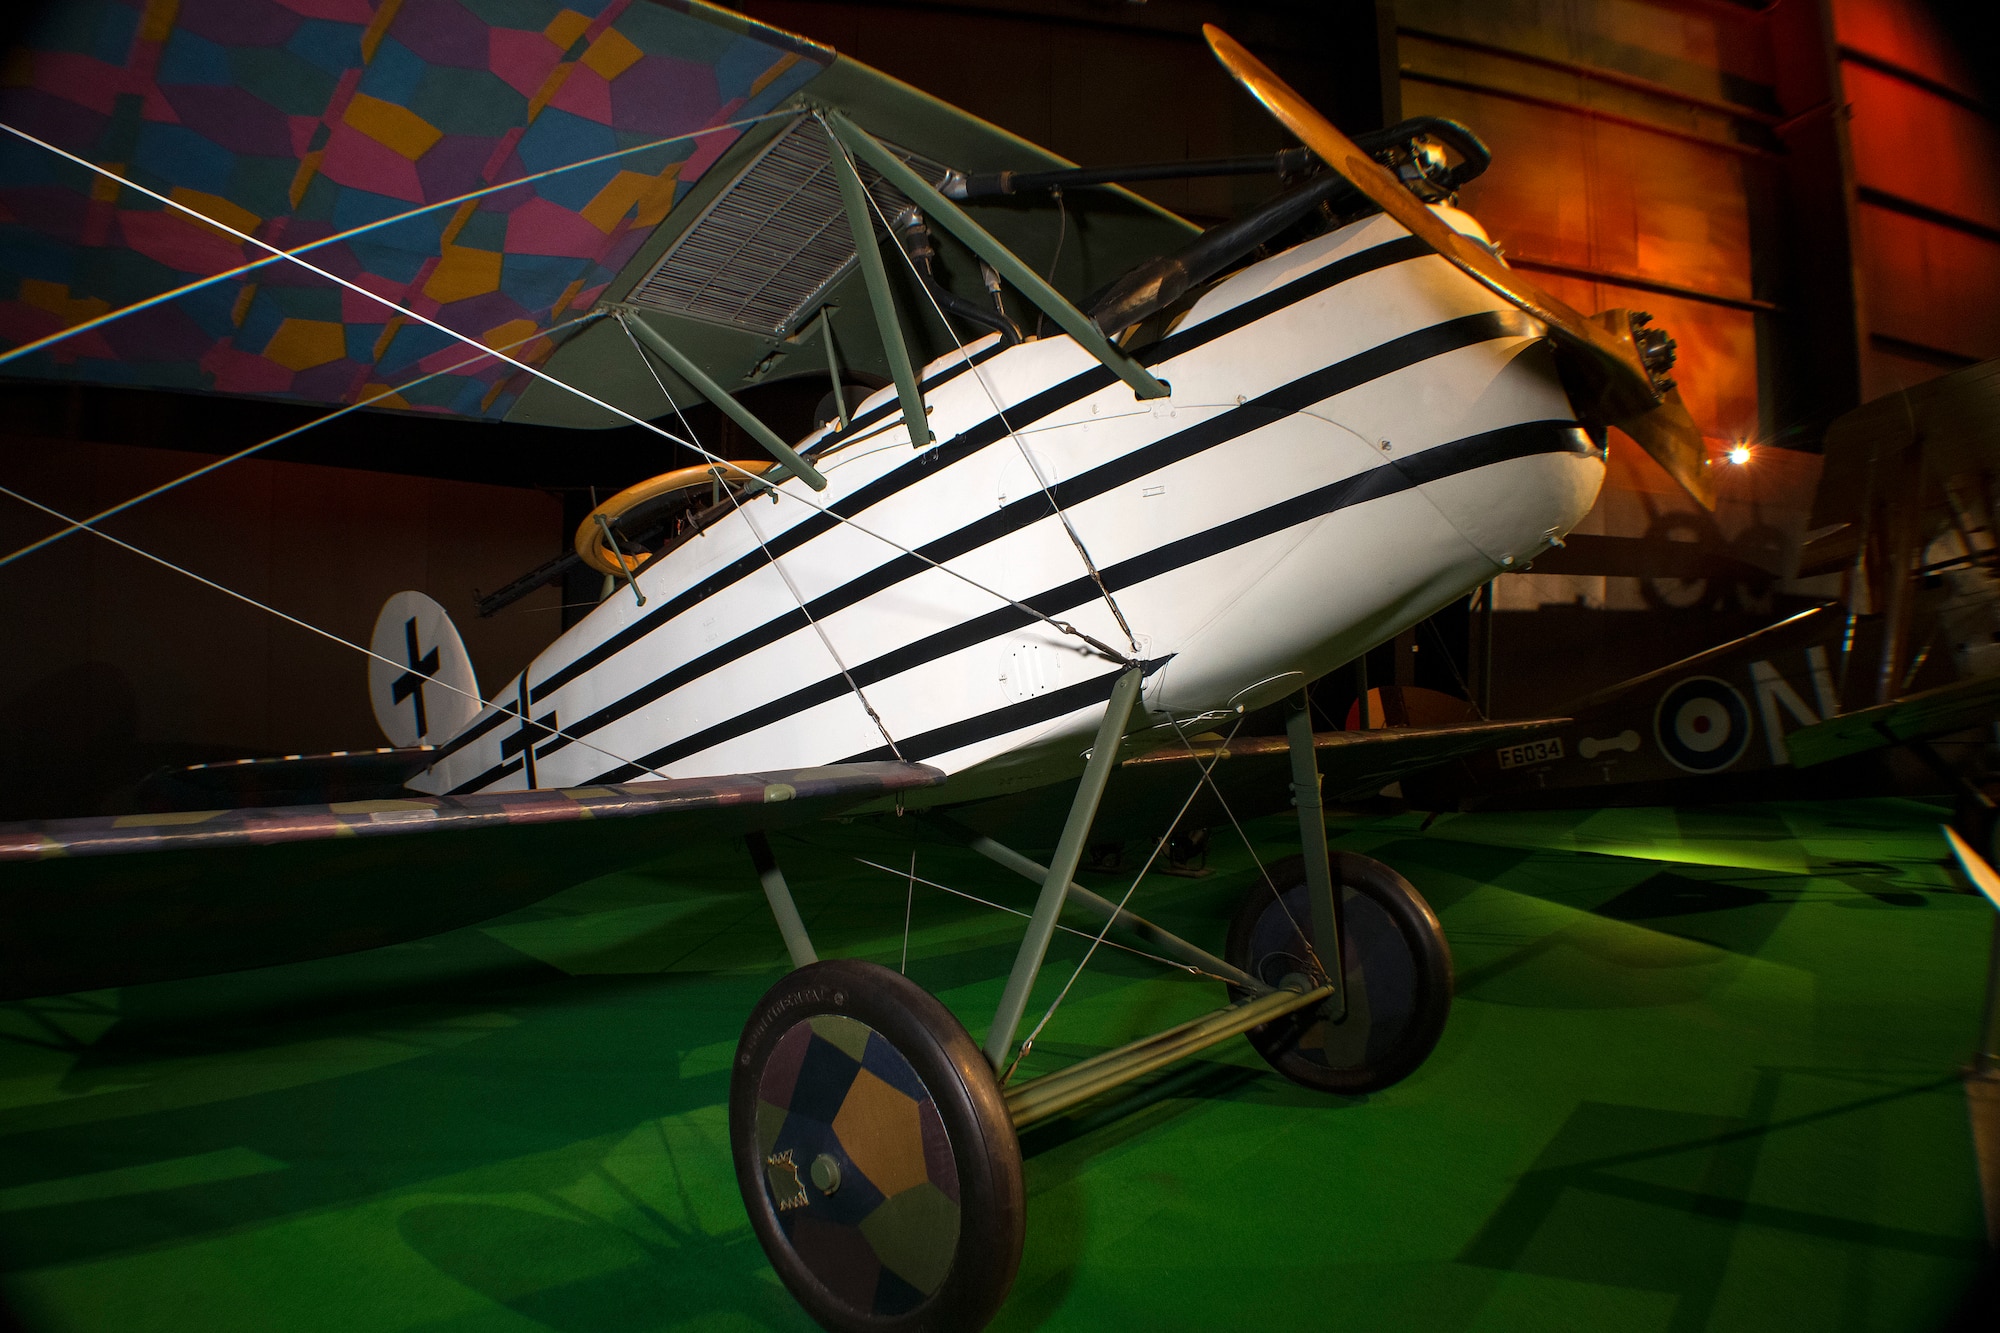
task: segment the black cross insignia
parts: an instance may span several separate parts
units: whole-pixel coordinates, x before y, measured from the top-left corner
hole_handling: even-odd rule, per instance
[[[436,646],[420,657],[416,618],[406,620],[405,631],[408,669],[392,683],[392,702],[399,704],[406,699],[413,699],[418,739],[422,738],[428,731],[423,688],[440,670],[440,653]]]
[[[517,715],[520,725],[512,735],[503,738],[501,744],[501,757],[504,761],[520,753],[528,788],[533,789],[538,786],[535,747],[544,737],[556,735],[558,725],[557,714],[554,709],[541,718],[531,721],[525,671],[521,679]]]

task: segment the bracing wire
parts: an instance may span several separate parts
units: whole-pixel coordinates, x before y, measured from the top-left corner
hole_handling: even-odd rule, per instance
[[[0,559],[0,568],[138,505],[346,415],[374,405],[435,378],[456,372],[488,358],[490,351],[483,351],[443,368],[383,390],[190,471],[15,550]],[[602,317],[596,312],[591,312],[499,347],[506,352],[543,337],[549,337]]]
[[[1167,849],[1175,832],[1205,784],[1213,786],[1210,771],[1226,752],[1227,743],[1243,725],[1243,717],[1239,716],[1237,724],[1205,767],[1199,755],[1194,755],[1198,776],[1195,784],[1175,814],[1165,834],[1158,839],[1148,857],[1061,989],[1051,1002],[1044,1014],[1022,1043],[1001,1079],[1003,1087],[1029,1053],[1040,1034],[1051,1020],[1089,963],[1099,945],[1105,943],[1110,930],[1163,850]]]
[[[903,757],[897,743],[835,646],[825,628],[813,614],[790,572],[772,551],[753,515],[741,502],[732,486],[725,485],[721,488],[735,511],[743,520],[771,566],[778,574],[854,695],[892,753],[900,761]],[[659,389],[694,439],[695,433],[649,357],[643,351],[621,312],[618,322]]]
[[[1292,914],[1289,906],[1257,853],[1253,843],[1211,775],[1214,765],[1212,761],[1207,767],[1201,768],[1199,781],[1208,786],[1217,803],[1228,817],[1265,884],[1271,889],[1274,899],[1298,933],[1311,962],[1324,970],[1324,965],[1318,957],[1310,935]],[[1183,745],[1199,766],[1199,757],[1179,720],[1169,715],[1169,721]],[[1236,729],[1231,730],[1232,739]],[[1218,763],[1222,751],[1217,756]]]
[[[1080,558],[1097,591],[1125,636],[1134,656],[1140,652],[1139,642],[1070,517],[1054,493],[1029,449],[1009,420],[982,366],[975,363],[917,267],[914,259],[899,243],[893,247],[901,254],[939,321],[953,341],[962,359],[980,386],[995,414],[1013,442]],[[864,191],[864,195],[885,231],[893,238],[894,233],[872,193]],[[831,150],[846,155],[846,147],[826,129]]]
[[[1464,692],[1466,698],[1481,721],[1489,721],[1473,696],[1472,689],[1459,669],[1456,661],[1441,632],[1436,626],[1434,618],[1427,618],[1423,623],[1429,630],[1455,681]]]
[[[742,516],[770,564],[777,571],[853,693],[893,754],[900,761],[903,757],[895,739],[834,645],[826,630],[817,617],[813,616],[802,593],[783,564],[771,551],[764,535],[749,510],[742,505],[731,488],[724,488],[732,505]]]
[[[997,911],[1022,918],[1029,918],[1031,913],[969,893],[942,883],[857,856],[856,862],[895,877],[906,878],[913,882]],[[1105,938],[1105,945],[1161,964],[1171,970],[1227,983],[1228,979],[1188,963]],[[1058,922],[1056,929],[1083,939],[1097,938],[1090,933]]]
[[[409,664],[391,659],[342,636],[308,622],[92,526],[87,528],[90,534],[240,602],[274,616],[312,634],[401,670]],[[549,736],[562,737],[624,765],[667,779],[668,775],[648,765],[629,759],[559,728],[532,721],[519,705],[503,705],[433,678],[429,683],[476,702],[483,708],[494,708]],[[76,523],[61,511],[1,485],[1,494],[67,523]]]
[[[906,880],[906,910],[902,941],[902,951],[899,971],[906,976],[913,912],[914,889],[916,880],[915,871],[917,859],[917,850],[912,848],[909,868]]]
[[[725,486],[723,490],[735,510],[743,519],[773,569],[777,572],[794,599],[800,610],[814,630],[855,697],[894,756],[900,761],[903,757],[895,739],[836,648],[822,623],[810,611],[807,601],[793,579],[790,572],[771,550],[753,514],[739,500],[733,488]]]
[[[1065,194],[1060,186],[1054,186],[1050,192],[1058,208],[1059,226],[1056,243],[1044,281],[1053,285],[1056,272],[1059,265],[1067,233],[1067,211]],[[1045,312],[1037,311],[1037,336],[1039,336],[1046,316]]]
[[[0,129],[53,154],[251,244],[459,342],[483,348],[475,339],[353,282],[202,213],[181,202],[1,121]],[[774,492],[879,542],[1083,642],[1108,659],[1129,665],[1131,659],[1076,627],[1015,599],[797,492],[780,487]],[[654,434],[688,448],[712,462],[752,477],[747,471],[685,439],[526,362],[491,349],[483,349],[497,359]]]
[[[776,111],[725,123],[602,154],[461,194],[344,230],[195,281],[92,318],[0,353],[0,364],[15,360],[144,310],[182,297],[214,284],[241,277],[282,259],[307,253],[437,211],[462,205],[492,194],[691,139],[747,128],[771,119],[794,116],[790,111]]]

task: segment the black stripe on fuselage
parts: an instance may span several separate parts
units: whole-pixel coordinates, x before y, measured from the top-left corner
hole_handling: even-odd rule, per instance
[[[440,746],[432,766],[473,743],[516,716],[512,710],[497,710],[476,723],[444,745]]]
[[[1368,351],[1311,373],[1231,409],[1021,499],[918,548],[918,555],[900,555],[795,609],[782,614],[669,671],[570,724],[541,753],[545,758],[573,738],[591,734],[746,655],[924,572],[931,565],[960,557],[1054,515],[1057,506],[1073,507],[1148,474],[1272,424],[1328,398],[1444,353],[1502,337],[1531,335],[1528,317],[1509,309],[1460,317],[1384,343]]]
[[[910,754],[912,744],[926,754],[945,753],[987,738],[1059,718],[1088,705],[1107,702],[1122,671],[1114,669],[1099,676],[911,737],[908,742],[899,742],[898,748]],[[1143,674],[1149,677],[1171,660],[1171,656],[1140,662]],[[866,753],[888,756],[892,753],[885,746]]]
[[[807,452],[814,461],[833,452],[880,422],[901,420],[902,412],[899,396],[892,395],[881,404],[851,418],[846,428],[832,432],[813,445]],[[969,359],[963,358],[922,379],[919,384],[920,394],[925,394],[956,378],[972,367],[983,363],[1007,349],[1007,345],[996,343]]]
[[[446,793],[452,796],[462,795],[478,791],[492,783],[497,782],[523,769],[525,763],[522,759],[517,758],[498,764]]]
[[[841,500],[772,537],[766,545],[771,558],[778,558],[920,481],[935,471],[968,458],[1020,429],[1064,409],[1113,383],[1116,378],[1105,367],[1095,366],[1016,405],[923,452]],[[1403,237],[1333,262],[1143,349],[1135,358],[1147,366],[1172,359],[1346,281],[1388,266],[1435,253],[1416,237]],[[530,687],[530,699],[538,702],[703,601],[767,564],[764,550],[753,550],[664,602]]]
[[[1570,421],[1537,421],[1501,428],[1440,445],[1409,458],[1380,466],[1103,568],[1105,587],[1119,591],[1343,508],[1407,490],[1446,476],[1541,453],[1596,453],[1583,429]],[[652,751],[637,762],[616,768],[589,780],[593,783],[625,781],[848,694],[848,679],[837,674]],[[1033,613],[1007,605],[850,668],[854,684],[864,688],[1036,621]],[[1018,704],[898,742],[903,757],[915,761],[1046,719],[1108,696],[1103,684],[1097,696],[1044,715],[1028,716]],[[1024,600],[1026,607],[1052,617],[1096,599],[1096,587],[1088,577],[1081,577]],[[943,742],[974,722],[989,727],[965,740]],[[1075,685],[1025,703],[1038,705],[1084,688]],[[842,761],[894,757],[885,746]]]

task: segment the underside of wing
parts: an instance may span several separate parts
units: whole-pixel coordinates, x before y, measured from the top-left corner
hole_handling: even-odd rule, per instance
[[[1403,777],[1478,751],[1530,739],[1565,723],[1564,718],[1315,733],[1314,742],[1325,795],[1330,799],[1356,799],[1372,795]],[[1234,781],[1247,781],[1253,774],[1264,779],[1264,785],[1289,783],[1288,745],[1284,737],[1256,737],[1152,752],[1128,761],[1128,767],[1143,769],[1154,765],[1180,771],[1197,761],[1221,760],[1215,771],[1220,776],[1226,767],[1237,770]],[[1284,801],[1289,804],[1289,786],[1285,787]]]
[[[1,94],[0,340],[18,353],[0,373],[592,427],[626,420],[534,378],[527,365],[643,417],[667,412],[658,384],[603,307],[627,300],[727,390],[828,365],[823,349],[800,344],[826,310],[846,368],[885,375],[815,112],[837,108],[893,146],[924,174],[1067,165],[1059,158],[817,44],[695,0],[467,0],[459,5],[290,7],[265,0],[192,0],[143,8],[130,0],[74,0],[25,29]],[[1072,205],[1061,286],[1094,285],[1192,233],[1186,224],[1122,191],[1094,191]],[[1037,259],[1057,242],[1055,209],[975,208],[999,238]],[[177,292],[181,294],[35,350],[22,350],[86,322]],[[876,202],[892,213],[900,196],[875,177]],[[940,326],[923,353],[950,349]],[[270,253],[294,251],[318,273]]]
[[[1291,809],[1291,773],[1287,739],[1281,736],[1223,739],[1211,735],[1125,759],[1112,776],[1093,825],[1093,837],[1102,843],[1159,838],[1186,801],[1177,829],[1184,832],[1277,813]],[[1391,782],[1481,750],[1520,743],[1564,725],[1567,719],[1534,720],[1316,733],[1314,743],[1326,799],[1352,801],[1374,796]],[[958,822],[1000,840],[1030,847],[1051,846],[1064,821],[1073,789],[1063,785],[993,799],[953,810]]]
[[[660,857],[688,842],[783,827],[821,818],[863,802],[939,784],[945,775],[924,765],[884,762],[599,787],[42,821],[0,825],[0,998],[58,993],[266,966],[398,943],[491,918],[595,876]]]
[[[1789,733],[1784,742],[1794,767],[1805,768],[1853,754],[1939,736],[1986,723],[2000,715],[2000,673],[1972,678],[1904,697],[1888,703],[1843,714]]]

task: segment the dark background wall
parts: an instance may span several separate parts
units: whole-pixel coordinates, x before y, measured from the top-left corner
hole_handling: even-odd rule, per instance
[[[365,657],[99,540],[81,537],[0,571],[11,642],[0,656],[0,808],[18,816],[85,813],[162,764],[383,745],[367,699]],[[243,461],[110,525],[122,539],[349,641],[366,645],[380,601],[403,587],[425,591],[453,609],[486,688],[502,686],[557,629],[557,593],[545,589],[487,621],[465,613],[475,586],[490,589],[548,556],[560,514],[559,500],[534,490],[307,464]],[[203,454],[117,444],[15,438],[6,439],[5,484],[72,514],[88,514],[207,462]],[[8,551],[49,531],[47,519],[12,503],[0,513],[0,542]]]

